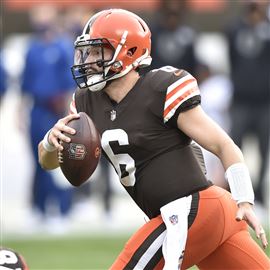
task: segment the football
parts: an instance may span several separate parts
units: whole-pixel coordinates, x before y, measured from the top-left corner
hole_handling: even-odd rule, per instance
[[[60,142],[64,149],[58,152],[58,160],[62,171],[67,180],[74,186],[79,186],[88,180],[95,170],[99,162],[101,154],[101,142],[100,135],[91,118],[84,112],[80,112],[80,118],[72,120],[66,125],[76,130],[75,135],[65,134],[72,139],[69,143],[62,141]]]

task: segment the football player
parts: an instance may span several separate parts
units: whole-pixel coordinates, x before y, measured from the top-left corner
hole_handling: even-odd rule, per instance
[[[93,120],[102,135],[102,145],[103,153],[112,164],[119,176],[120,182],[135,202],[146,214],[151,219],[134,234],[110,269],[116,270],[127,269],[186,269],[196,264],[200,269],[270,269],[269,260],[263,251],[248,234],[247,223],[252,227],[265,249],[268,244],[264,230],[253,211],[254,195],[249,173],[241,152],[227,134],[205,114],[200,105],[200,92],[195,78],[186,71],[167,66],[140,75],[139,70],[151,64],[151,33],[145,22],[135,14],[121,9],[111,9],[99,12],[89,19],[82,33],[75,42],[75,61],[72,72],[78,87],[70,107],[72,114],[60,119],[48,132],[39,145],[39,160],[42,167],[48,169],[58,168],[57,151],[63,151],[60,141],[70,142],[70,138],[62,133],[74,134],[76,131],[66,126],[69,121],[79,117],[78,112],[86,112]],[[223,164],[230,187],[231,193],[212,184],[205,177],[200,150],[193,145],[192,141],[218,156]]]

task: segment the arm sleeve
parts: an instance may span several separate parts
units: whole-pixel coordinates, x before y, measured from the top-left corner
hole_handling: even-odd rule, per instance
[[[2,95],[3,96],[7,88],[7,73],[5,71],[4,67],[2,66],[2,62],[0,62],[0,99]],[[1,57],[0,55],[0,60],[2,61]]]
[[[35,70],[31,67],[33,67],[32,60],[32,48],[29,48],[26,54],[25,61],[25,66],[22,74],[21,81],[21,85],[22,93],[32,92],[33,84],[33,78],[35,78],[36,74]]]

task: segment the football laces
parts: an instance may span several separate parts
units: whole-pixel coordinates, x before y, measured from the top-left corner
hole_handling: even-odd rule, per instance
[[[59,163],[63,163],[63,155],[62,151],[58,151],[58,161]],[[60,145],[64,144],[63,143],[62,139],[61,141],[60,139]]]

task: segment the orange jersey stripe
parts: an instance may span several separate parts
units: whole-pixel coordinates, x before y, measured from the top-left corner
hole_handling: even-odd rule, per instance
[[[192,93],[198,90],[196,89],[198,88],[194,88],[192,89],[191,89],[185,92],[167,107],[164,112],[163,117],[165,118],[169,112],[183,100]]]
[[[195,81],[196,81],[194,78],[193,79],[189,79],[186,81],[185,81],[178,86],[173,90],[166,95],[166,101],[170,98],[176,93],[182,89],[190,83],[194,82]]]

